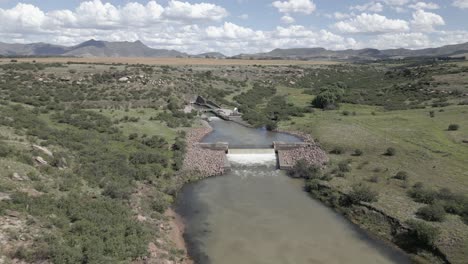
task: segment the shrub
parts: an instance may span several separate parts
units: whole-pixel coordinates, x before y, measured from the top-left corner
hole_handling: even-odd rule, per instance
[[[5,157],[9,155],[11,153],[11,149],[3,143],[0,143],[0,157]]]
[[[396,179],[402,180],[406,181],[409,177],[408,173],[405,171],[400,171],[393,177]]]
[[[311,180],[307,180],[304,187],[306,192],[310,192],[315,191],[320,189],[320,180],[316,179],[309,179]]]
[[[330,152],[330,153],[338,155],[340,155],[344,153],[344,149],[341,147],[337,147],[333,148]]]
[[[433,203],[436,199],[437,198],[437,194],[438,193],[433,190],[427,189],[423,187],[420,185],[416,186],[418,187],[414,186],[411,190],[408,191],[408,195],[415,201],[421,203],[429,204]]]
[[[347,172],[351,171],[351,168],[348,162],[346,161],[342,161],[338,164],[338,168],[340,172]]]
[[[430,111],[429,114],[431,118],[434,118],[435,116],[435,111]]]
[[[359,149],[356,149],[353,154],[355,156],[362,156],[363,155],[363,151]]]
[[[450,124],[448,127],[448,131],[455,131],[459,130],[460,126],[457,124]]]
[[[369,182],[376,183],[378,183],[380,181],[380,177],[378,175],[374,175],[369,178]]]
[[[438,228],[433,227],[426,223],[422,221],[416,220],[410,220],[406,222],[409,226],[410,230],[408,234],[417,241],[420,246],[425,247],[430,246],[428,247],[433,247],[435,242],[437,239],[440,233]]]
[[[396,149],[391,147],[387,148],[387,149],[385,153],[386,156],[395,156],[396,154]]]
[[[434,204],[426,206],[425,206],[419,209],[417,212],[418,217],[419,217],[427,221],[430,221],[441,222],[445,219],[446,215],[446,213],[444,207],[440,204]]]
[[[342,112],[342,115],[345,116],[349,116],[351,113],[348,111],[346,110]]]
[[[318,166],[312,165],[309,164],[306,160],[302,159],[297,162],[296,163],[288,173],[290,177],[297,178],[303,178],[307,179],[320,178],[321,176],[321,170]]]
[[[352,203],[367,202],[367,203],[376,202],[378,199],[378,193],[374,190],[371,189],[368,185],[362,184],[356,184],[358,185],[353,185],[352,190],[349,194],[349,197]]]

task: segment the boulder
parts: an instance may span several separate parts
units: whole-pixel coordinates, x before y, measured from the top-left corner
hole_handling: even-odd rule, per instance
[[[120,82],[125,82],[129,81],[129,78],[127,77],[123,77],[118,80]]]
[[[48,149],[44,147],[37,145],[33,144],[32,147],[35,151],[36,150],[40,151],[47,155],[51,157],[53,157],[53,153]]]
[[[23,177],[22,177],[16,172],[12,174],[11,177],[13,180],[22,181],[24,180]]]
[[[33,159],[39,164],[42,165],[48,165],[48,162],[43,159],[42,157],[38,156]]]

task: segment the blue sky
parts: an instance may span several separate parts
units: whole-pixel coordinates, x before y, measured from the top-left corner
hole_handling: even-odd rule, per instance
[[[266,51],[276,48],[309,47],[324,47],[329,49],[366,48],[409,48],[413,49],[468,42],[468,0],[437,0],[429,1],[407,0],[358,0],[354,1],[332,0],[183,0],[158,0],[154,1],[134,0],[81,0],[58,1],[24,0],[20,1],[8,0],[0,0],[0,41],[11,43],[46,42],[65,45],[73,45],[91,38],[112,41],[131,41],[140,40],[151,47],[175,49],[191,53],[218,51],[228,54],[246,53]]]

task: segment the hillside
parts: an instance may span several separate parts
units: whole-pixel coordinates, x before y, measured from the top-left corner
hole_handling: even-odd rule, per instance
[[[161,49],[154,49],[147,46],[140,41],[130,42],[116,42],[98,41],[93,39],[71,47],[57,46],[43,43],[23,44],[14,44],[0,43],[0,55],[9,56],[63,56],[86,57],[187,57],[187,54],[173,50]]]
[[[205,58],[224,59],[228,57],[219,52],[210,52],[192,55],[174,50],[150,48],[140,41],[130,42],[125,41],[121,42],[116,42],[100,41],[92,39],[77,45],[68,47],[44,43],[18,44],[0,43],[0,56],[50,56],[83,57],[115,57],[180,58],[192,57],[195,58]],[[321,47],[284,49],[278,48],[266,53],[246,54],[241,54],[230,57],[232,59],[271,59],[318,60],[373,60],[399,58],[432,57],[463,57],[468,51],[468,42],[463,44],[451,45],[435,48],[429,48],[417,50],[403,49],[395,49],[381,50],[368,48],[356,50],[351,49],[335,51],[326,49]]]
[[[257,59],[325,59],[335,59],[344,60],[357,59],[364,60],[387,59],[402,57],[438,57],[461,56],[468,51],[468,43],[451,45],[435,48],[430,48],[417,50],[403,49],[390,49],[386,50],[370,49],[351,50],[353,49],[335,51],[322,48],[306,48],[284,49],[275,49],[269,52],[252,54],[241,54],[233,57],[237,58],[250,59],[250,58]]]

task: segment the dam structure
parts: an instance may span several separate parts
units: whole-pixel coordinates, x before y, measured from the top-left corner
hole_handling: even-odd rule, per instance
[[[287,153],[293,150],[298,149],[310,148],[316,146],[312,143],[300,142],[287,142],[274,141],[273,144],[265,146],[237,145],[231,145],[227,142],[207,143],[198,143],[197,145],[202,148],[219,151],[224,151],[226,155],[224,163],[225,165],[224,170],[230,170],[231,166],[230,161],[248,164],[249,162],[256,163],[265,161],[275,160],[277,169],[286,170],[291,169],[295,162],[290,162],[293,157],[295,161],[299,160],[302,156],[292,157]],[[321,163],[319,160],[317,163]]]

